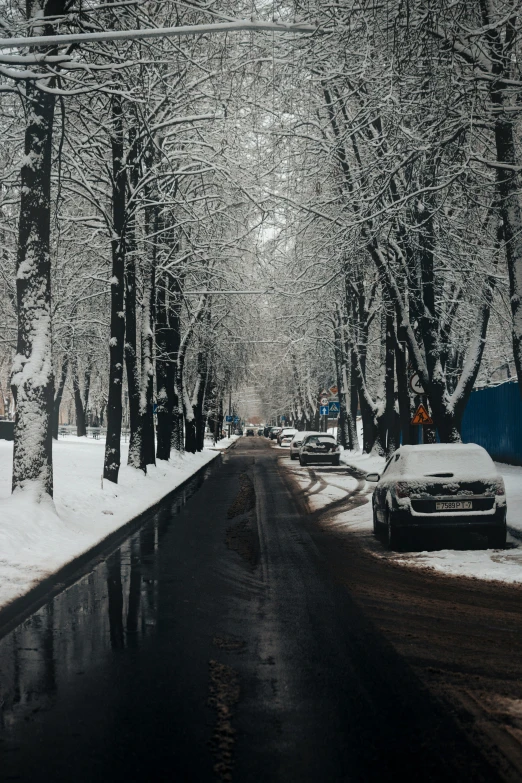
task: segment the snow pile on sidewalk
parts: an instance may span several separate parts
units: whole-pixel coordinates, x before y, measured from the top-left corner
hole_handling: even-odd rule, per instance
[[[54,444],[54,501],[38,505],[28,493],[20,492],[11,495],[12,443],[0,440],[0,608],[27,592],[39,582],[94,546],[127,522],[152,506],[205,465],[217,457],[217,452],[206,448],[202,453],[194,454],[174,455],[169,462],[159,461],[156,466],[149,466],[147,475],[126,466],[128,444],[122,444],[122,466],[117,485],[101,480],[105,441],[70,436]]]

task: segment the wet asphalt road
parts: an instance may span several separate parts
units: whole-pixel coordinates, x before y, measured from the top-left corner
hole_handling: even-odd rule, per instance
[[[493,781],[499,778],[442,704],[436,701],[353,597],[348,583],[336,576],[315,515],[308,514],[285,468],[286,457],[258,438],[245,438],[207,470],[205,481],[198,480],[113,553],[0,640],[0,779],[24,781],[249,781],[387,781],[392,779]]]

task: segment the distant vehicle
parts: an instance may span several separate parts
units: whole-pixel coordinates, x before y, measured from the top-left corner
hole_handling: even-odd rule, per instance
[[[285,448],[289,448],[292,440],[293,440],[293,434],[287,434],[282,437],[279,444],[280,446]]]
[[[313,434],[308,436],[304,439],[300,449],[299,456],[300,464],[304,466],[311,463],[329,463],[336,466],[340,465],[340,447],[332,435],[324,434]]]
[[[272,427],[271,429],[268,437],[272,440],[276,438],[278,434],[281,430],[283,428],[277,427]]]
[[[262,436],[264,431],[263,428],[259,428],[257,431],[257,435],[260,436]]]
[[[243,434],[243,430],[240,428],[236,428],[234,431],[234,435],[242,436]]]
[[[277,437],[278,444],[281,445],[281,441],[284,436],[289,435],[294,435],[298,432],[295,428],[291,427],[283,427],[278,434]]]
[[[302,431],[296,433],[293,438],[290,444],[290,459],[294,460],[299,458],[299,452],[303,442],[304,438],[309,435],[316,434],[321,434],[316,431]]]
[[[432,531],[465,531],[478,533],[487,536],[489,548],[500,548],[506,545],[506,500],[504,482],[487,451],[477,444],[427,444],[414,446],[401,446],[388,460],[382,474],[371,473],[366,476],[366,481],[377,482],[373,496],[373,522],[375,535],[382,538],[389,549],[399,548],[408,534]]]
[[[246,431],[246,436],[254,436],[254,430],[250,428],[249,427]]]

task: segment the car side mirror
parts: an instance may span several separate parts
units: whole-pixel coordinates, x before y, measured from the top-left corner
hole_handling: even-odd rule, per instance
[[[367,482],[378,482],[380,479],[380,475],[377,473],[368,473],[365,478]]]

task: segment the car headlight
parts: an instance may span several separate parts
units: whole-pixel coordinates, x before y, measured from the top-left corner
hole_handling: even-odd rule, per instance
[[[409,497],[411,493],[411,489],[406,482],[397,482],[395,486],[395,491],[398,498],[404,498]]]

